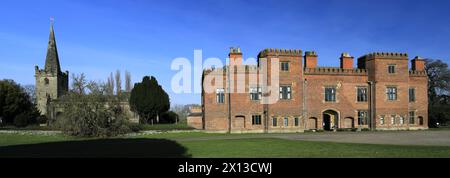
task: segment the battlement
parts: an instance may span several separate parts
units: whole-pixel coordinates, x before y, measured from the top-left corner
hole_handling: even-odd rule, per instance
[[[287,56],[297,56],[302,57],[302,50],[298,49],[285,49],[271,48],[267,48],[260,52],[258,56],[261,57],[267,56],[270,55]]]
[[[409,72],[409,76],[412,77],[427,77],[427,75],[426,71],[420,71],[414,70],[410,70]]]
[[[243,72],[248,73],[253,72],[257,72],[259,69],[260,68],[256,65],[243,65],[241,66],[233,66],[236,67],[236,68],[234,72],[241,72],[243,67]],[[230,66],[228,65],[223,67],[217,68],[208,68],[203,70],[203,75],[207,75],[213,72],[216,72],[218,74],[225,74]]]
[[[69,75],[69,71],[66,70],[65,72],[59,72],[59,74],[57,74],[50,72],[45,71],[45,69],[39,69],[39,67],[37,66],[35,66],[35,75],[42,76],[54,76],[58,75],[59,76],[68,77]]]
[[[384,52],[374,52],[365,55],[357,59],[366,58],[366,59],[383,58],[388,58],[393,59],[391,58],[402,59],[406,59],[408,58],[408,54],[406,53],[402,53]]]
[[[242,54],[241,49],[240,47],[230,47],[230,54]]]
[[[313,51],[306,51],[305,54],[305,56],[310,56],[317,57],[317,55],[318,57],[317,52]]]
[[[305,75],[358,75],[363,76],[368,75],[368,70],[366,69],[345,69],[337,67],[319,67],[317,68],[306,68],[304,69]]]

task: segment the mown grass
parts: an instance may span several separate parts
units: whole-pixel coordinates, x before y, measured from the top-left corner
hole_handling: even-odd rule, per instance
[[[0,148],[1,150],[1,146],[18,145],[31,144],[43,143],[54,142],[66,141],[79,140],[86,139],[84,138],[78,138],[67,136],[61,134],[51,135],[32,135],[28,134],[24,135],[20,134],[0,134]]]
[[[51,131],[58,130],[52,127],[47,126],[31,125],[24,127],[17,127],[12,125],[8,125],[6,126],[0,126],[0,130],[32,130],[47,131]]]
[[[346,143],[318,142],[289,140],[266,138],[241,138],[237,135],[215,134],[193,132],[191,133],[168,133],[131,137],[126,137],[114,138],[111,140],[129,138],[124,140],[141,139],[146,139],[150,140],[161,139],[167,139],[176,141],[182,147],[186,148],[187,151],[186,155],[203,158],[245,158],[249,157],[262,158],[295,158],[299,157],[318,158],[338,158],[349,157],[364,158],[391,157],[395,158],[430,157],[450,157],[450,147],[440,146],[411,146],[389,145],[362,144]],[[0,153],[3,146],[20,145],[26,145],[44,143],[65,142],[69,144],[76,141],[90,140],[92,139],[70,137],[62,135],[54,135],[50,136],[38,135],[0,134]],[[195,138],[206,138],[210,136],[219,136],[224,139],[216,139],[195,140]],[[53,149],[58,150],[62,148],[52,148],[47,151],[51,152]],[[141,145],[145,147],[149,145]],[[32,145],[29,149],[33,149]],[[127,148],[127,145],[122,146]]]
[[[160,130],[164,131],[169,130],[194,130],[194,128],[190,127],[186,124],[180,123],[176,124],[156,124],[152,125],[148,124],[142,125],[140,126],[142,130]]]
[[[300,157],[311,158],[345,158],[349,157],[360,158],[408,158],[423,157],[427,158],[432,157],[450,157],[450,147],[432,146],[411,146],[389,145],[362,144],[346,143],[318,142],[285,140],[279,139],[247,139],[225,140],[191,141],[180,141],[179,143],[188,148],[188,153],[194,157],[198,157],[207,158],[211,157],[240,158],[244,157],[255,158],[296,158]]]

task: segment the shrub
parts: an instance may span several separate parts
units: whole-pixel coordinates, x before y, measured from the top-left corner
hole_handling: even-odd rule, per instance
[[[14,125],[17,127],[26,127],[28,124],[30,119],[30,115],[27,113],[22,113],[18,115],[14,118]]]
[[[38,115],[37,122],[39,124],[46,124],[48,120],[48,118],[44,115],[40,115],[39,117]]]
[[[138,132],[144,129],[144,126],[140,124],[135,123],[131,123],[128,125],[130,130],[133,132]]]
[[[131,131],[127,117],[119,103],[112,100],[107,96],[99,95],[84,95],[72,93],[65,96],[62,100],[64,111],[61,118],[55,122],[55,126],[61,129],[66,134],[75,136],[92,137],[109,137],[127,133]]]
[[[38,112],[35,106],[31,101],[30,97],[27,93],[23,87],[11,80],[0,80],[0,117],[2,120],[2,124],[15,124],[16,116],[18,119],[18,124],[21,125],[25,124],[24,118],[26,114],[31,117],[27,119],[35,119],[34,114],[38,113]],[[34,123],[33,120],[26,120],[26,124]],[[22,115],[19,117],[17,116]]]
[[[160,123],[174,123],[176,122],[178,118],[178,114],[176,114],[176,113],[172,111],[168,111],[168,112],[163,113],[160,118]]]

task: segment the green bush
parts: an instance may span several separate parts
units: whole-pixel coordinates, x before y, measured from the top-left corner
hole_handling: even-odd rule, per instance
[[[128,125],[130,130],[133,132],[138,132],[142,130],[144,130],[144,126],[140,124],[135,123],[131,123]]]
[[[66,134],[75,136],[90,137],[110,137],[127,133],[132,131],[128,118],[119,103],[108,98],[108,96],[100,95],[86,95],[71,93],[62,98],[62,102],[64,110],[62,117],[55,122],[54,125],[62,130]]]
[[[19,128],[25,127],[29,124],[30,116],[28,113],[22,113],[18,115],[14,118],[14,125],[17,127],[21,127]]]
[[[166,112],[162,114],[161,115],[160,119],[160,123],[176,123],[176,122],[178,118],[178,114],[176,114],[176,113],[172,111],[167,111],[169,112]]]
[[[31,101],[30,96],[26,92],[24,88],[12,80],[0,80],[0,117],[2,120],[1,124],[5,125],[12,124],[16,124],[16,118],[18,118],[17,124],[19,125],[28,124],[32,124],[36,120],[32,120],[39,114],[35,106]],[[27,121],[24,121],[23,117],[28,117],[24,115],[30,116]]]
[[[46,124],[48,120],[48,118],[44,115],[40,115],[37,119],[37,123],[40,124]]]

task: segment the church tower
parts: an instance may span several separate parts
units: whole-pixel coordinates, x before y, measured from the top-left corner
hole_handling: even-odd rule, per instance
[[[61,72],[59,59],[57,49],[54,31],[53,26],[53,20],[50,27],[50,33],[47,51],[45,64],[45,68],[40,70],[38,66],[35,66],[36,90],[37,107],[43,116],[48,113],[48,106],[52,100],[56,100],[67,92],[68,92],[68,81],[69,71]]]

